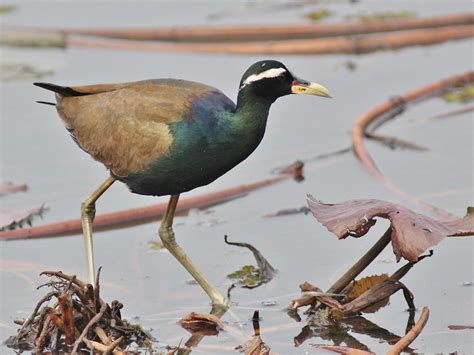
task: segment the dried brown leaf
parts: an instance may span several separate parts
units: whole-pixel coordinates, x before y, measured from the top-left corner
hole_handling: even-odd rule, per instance
[[[345,307],[337,300],[329,296],[319,296],[321,297],[316,297],[317,300],[323,304],[329,307],[333,310],[341,310]]]
[[[388,302],[389,297],[396,292],[401,289],[407,289],[401,282],[388,279],[384,281],[373,286],[361,295],[352,301],[343,305],[343,311],[345,316],[348,316],[356,314],[359,312],[364,310],[368,307],[376,307],[376,305],[383,304],[384,300]]]
[[[312,291],[317,292],[321,292],[323,291],[319,288],[306,281],[299,285],[299,287],[302,292],[307,292]]]
[[[386,274],[379,275],[373,275],[365,277],[355,281],[351,287],[349,292],[345,295],[348,302],[353,300],[361,295],[373,286],[382,282],[388,279],[390,277]]]
[[[293,299],[290,306],[292,309],[296,309],[302,307],[310,305],[313,305],[316,301],[317,300],[316,297],[310,296],[305,296],[295,299]]]
[[[237,350],[241,352],[245,353],[245,355],[266,355],[270,354],[270,349],[266,343],[264,343],[260,336],[254,336],[251,340],[242,345],[237,346],[236,349]]]
[[[215,316],[211,314],[201,314],[192,312],[184,318],[179,322],[182,327],[190,332],[194,335],[202,335],[213,336],[218,334],[220,330],[224,330],[224,323],[220,319]]]
[[[375,217],[385,218],[391,220],[391,234],[392,246],[398,262],[402,256],[409,261],[416,261],[423,252],[437,244],[446,236],[461,236],[474,235],[474,213],[472,208],[468,208],[468,213],[464,218],[447,221],[439,221],[415,212],[398,204],[380,200],[352,200],[337,204],[325,204],[308,194],[308,203],[311,211],[316,219],[342,240],[348,236],[359,237],[364,236],[376,222]]]
[[[54,323],[57,326],[55,327],[62,328],[64,325],[64,323],[61,317],[55,314],[50,314],[49,317],[50,317],[50,321]]]

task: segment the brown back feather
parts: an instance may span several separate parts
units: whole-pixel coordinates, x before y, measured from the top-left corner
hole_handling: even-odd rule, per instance
[[[173,141],[172,135],[168,126],[171,122],[177,122],[183,119],[192,119],[190,110],[190,106],[193,99],[217,89],[198,83],[170,79],[168,80],[153,80],[129,83],[69,87],[74,91],[87,94],[83,96],[68,97],[57,94],[57,110],[66,127],[74,136],[79,145],[95,159],[103,163],[117,175],[124,176],[144,169],[161,156],[168,152]]]

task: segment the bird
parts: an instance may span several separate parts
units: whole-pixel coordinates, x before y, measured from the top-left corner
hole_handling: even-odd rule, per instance
[[[264,135],[271,105],[279,98],[291,94],[306,94],[330,98],[330,93],[323,85],[298,78],[281,62],[274,60],[261,60],[251,65],[244,73],[239,84],[236,104],[218,89],[201,83],[178,79],[155,79],[122,83],[79,86],[62,86],[49,83],[37,82],[32,84],[55,93],[56,102],[37,101],[55,107],[67,131],[78,146],[108,169],[109,176],[81,205],[81,217],[89,281],[94,284],[94,264],[92,232],[96,201],[116,180],[126,184],[132,193],[155,196],[170,196],[166,210],[160,223],[159,234],[163,244],[193,277],[210,298],[213,306],[228,308],[228,301],[204,276],[176,242],[172,224],[180,194],[211,183],[247,158],[259,145]]]

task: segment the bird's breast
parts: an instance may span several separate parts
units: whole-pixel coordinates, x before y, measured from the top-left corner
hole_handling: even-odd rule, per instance
[[[256,147],[261,140],[249,142],[247,137],[229,123],[204,120],[200,123],[184,120],[170,126],[173,136],[173,142],[168,153],[161,156],[145,169],[122,178],[117,177],[127,184],[131,191],[139,194],[150,195],[167,195],[185,192],[210,183],[230,170],[246,158]]]

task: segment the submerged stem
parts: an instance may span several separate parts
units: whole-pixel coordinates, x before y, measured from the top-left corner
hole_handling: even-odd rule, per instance
[[[339,293],[373,261],[383,250],[387,246],[391,240],[391,228],[389,227],[383,235],[355,264],[342,276],[326,291],[329,293]]]

